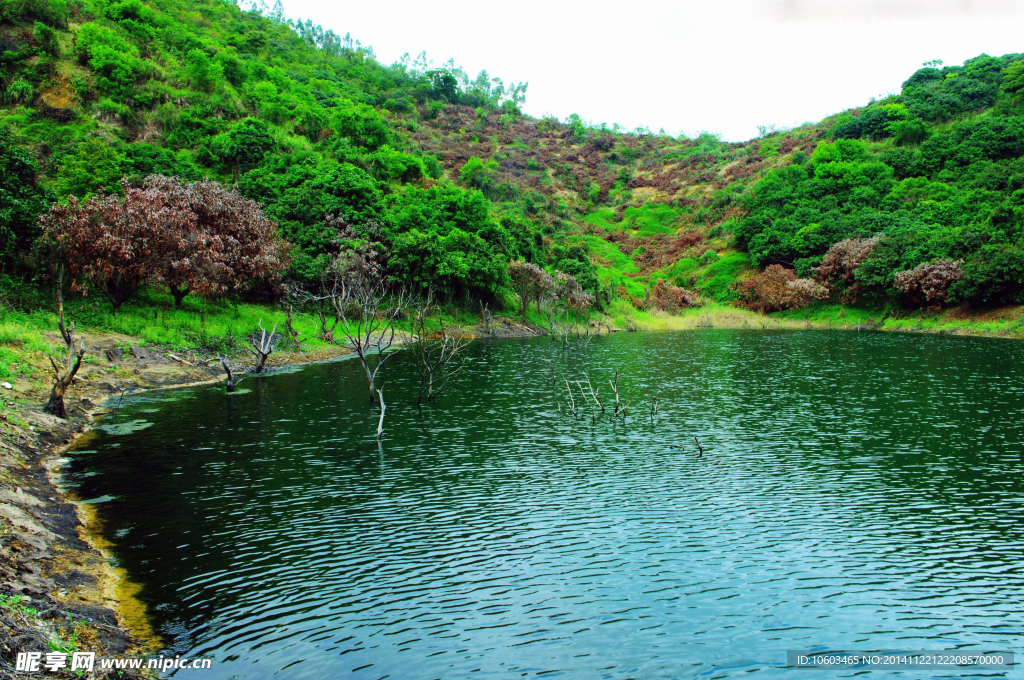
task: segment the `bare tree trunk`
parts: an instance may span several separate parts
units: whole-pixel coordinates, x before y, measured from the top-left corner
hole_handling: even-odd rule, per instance
[[[258,340],[255,335],[251,336],[249,340],[251,346],[246,348],[255,355],[259,362],[254,371],[256,373],[261,373],[268,357],[273,351],[276,344],[280,337],[276,332],[276,322],[269,336],[262,326],[262,319],[260,319],[259,326],[261,334]]]
[[[175,301],[175,308],[181,308],[184,299],[190,292],[191,288],[187,285],[180,289],[175,286],[171,285],[169,289]]]
[[[379,440],[381,436],[383,429],[383,425],[385,414],[386,406],[383,397],[383,384],[380,389],[376,391],[379,398],[381,410],[380,419],[378,424],[377,433],[377,439]]]
[[[299,332],[294,328],[293,321],[293,306],[289,304],[286,311],[287,315],[286,328],[294,343],[296,351],[300,350]]]
[[[224,356],[218,355],[220,359],[223,368],[227,374],[226,391],[229,393],[233,392],[242,379],[242,376],[235,382],[232,371]]]
[[[59,368],[53,358],[49,358],[54,374],[54,382],[49,399],[43,411],[65,420],[68,416],[64,402],[64,397],[75,376],[80,368],[85,351],[84,342],[80,341],[80,346],[76,356],[75,349],[75,325],[65,326],[62,290],[63,268],[61,268],[58,278],[56,293],[58,305],[58,327],[67,348],[67,355],[64,368]]]

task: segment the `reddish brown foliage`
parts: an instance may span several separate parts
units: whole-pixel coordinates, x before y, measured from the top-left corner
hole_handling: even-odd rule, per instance
[[[606,240],[617,243],[619,250],[625,254],[634,255],[633,260],[644,274],[677,262],[686,250],[699,244],[703,241],[704,237],[700,231],[690,231],[678,236],[673,237],[662,234],[644,238],[631,238],[622,232],[618,232],[605,235]],[[643,248],[642,252],[634,254],[639,247]]]
[[[528,304],[532,300],[536,301],[538,312],[542,298],[554,295],[556,291],[556,283],[548,273],[535,264],[519,260],[509,263],[508,270],[513,286],[520,298],[521,304],[521,313],[525,316]]]
[[[928,264],[920,264],[912,270],[895,273],[895,287],[908,296],[917,305],[931,304],[942,305],[947,301],[947,293],[949,285],[963,278],[962,267],[964,260],[955,261],[947,257]]]
[[[867,239],[848,239],[837,243],[830,247],[819,267],[814,268],[815,276],[818,280],[826,283],[841,282],[849,285],[853,284],[855,270],[860,264],[872,251],[878,243],[878,236]]]
[[[802,307],[815,300],[828,298],[828,289],[809,279],[797,279],[794,271],[776,264],[768,266],[763,273],[735,284],[731,288],[736,291],[739,299],[737,304],[756,311],[769,312]]]
[[[187,293],[218,294],[230,287],[241,288],[258,279],[277,279],[286,255],[286,247],[277,234],[276,225],[263,215],[259,205],[209,180],[185,186],[176,178],[149,176],[141,188],[133,188],[123,179],[124,198],[99,194],[82,203],[72,195],[67,205],[55,204],[40,219],[45,237],[72,274],[72,290],[86,291],[90,283],[102,289],[116,312],[132,294],[147,283],[160,283],[169,286],[178,304]]]
[[[667,312],[673,312],[683,308],[691,307],[698,303],[699,297],[697,292],[667,284],[664,279],[659,279],[651,294],[651,301],[657,308]]]
[[[554,279],[557,297],[567,305],[572,310],[578,312],[582,312],[589,308],[594,302],[594,296],[585,292],[577,281],[573,276],[560,271],[556,271]]]

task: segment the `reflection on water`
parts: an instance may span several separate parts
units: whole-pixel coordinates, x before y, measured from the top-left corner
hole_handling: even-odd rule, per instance
[[[174,653],[215,658],[202,678],[426,678],[551,676],[597,678],[737,677],[754,670],[782,676],[787,649],[1013,649],[1024,627],[1024,502],[1021,495],[1024,345],[996,340],[846,333],[713,331],[597,338],[586,352],[566,355],[547,339],[476,344],[461,387],[432,408],[416,409],[412,356],[397,357],[386,366],[389,402],[383,442],[374,441],[377,417],[358,365],[345,361],[250,381],[246,395],[208,388],[178,394],[152,413],[153,401],[125,401],[112,427],[98,433],[73,460],[71,476],[82,498],[99,498],[107,535]],[[567,417],[564,377],[591,380],[608,400],[614,370],[621,370],[620,391],[631,404],[627,421]],[[649,417],[650,398],[660,394],[660,413]],[[699,436],[706,455],[698,460],[692,436]]]

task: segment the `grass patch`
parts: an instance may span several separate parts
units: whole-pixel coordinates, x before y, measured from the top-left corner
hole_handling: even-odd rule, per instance
[[[741,274],[750,267],[749,256],[745,253],[727,251],[724,255],[704,269],[701,279],[697,281],[696,286],[701,295],[719,302],[728,302],[735,299],[735,293],[728,288],[739,279]]]

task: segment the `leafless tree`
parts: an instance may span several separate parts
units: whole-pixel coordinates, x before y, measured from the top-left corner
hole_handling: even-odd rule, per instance
[[[577,327],[570,323],[566,323],[556,322],[550,314],[548,316],[550,333],[553,339],[559,343],[560,348],[564,351],[579,351],[587,349],[593,336],[590,332],[589,324],[583,332]]]
[[[293,317],[293,305],[288,304],[286,311],[286,329],[294,344],[297,352],[300,348],[300,339],[299,341],[300,333],[294,328]]]
[[[281,339],[282,335],[276,332],[276,323],[273,327],[269,335],[262,326],[262,320],[259,321],[260,334],[253,333],[249,339],[250,346],[246,347],[257,358],[258,363],[254,371],[256,373],[262,372],[268,357],[273,351],[277,343]]]
[[[567,388],[569,399],[569,407],[570,411],[574,417],[578,417],[577,413],[577,409],[575,403],[572,393],[571,387],[567,379],[565,379],[565,383]]]
[[[327,222],[338,229],[339,243],[344,248],[322,277],[322,300],[328,302],[333,309],[335,322],[328,331],[326,324],[326,314],[321,315],[321,326],[324,334],[334,335],[334,329],[340,327],[344,340],[334,339],[335,343],[349,348],[357,355],[367,377],[370,402],[375,398],[375,383],[378,372],[394,353],[388,353],[396,341],[395,323],[402,316],[407,303],[404,289],[390,290],[384,268],[388,253],[380,238],[380,225],[370,222],[363,226],[363,235],[358,234],[351,225],[330,217]]]
[[[421,404],[425,394],[428,402],[432,402],[446,389],[455,383],[465,366],[467,356],[465,351],[471,341],[457,330],[445,325],[439,315],[436,321],[437,329],[431,330],[429,320],[430,298],[418,313],[415,323],[417,338],[412,347],[416,360],[416,366],[420,376],[417,404]]]
[[[84,341],[79,340],[79,348],[76,355],[75,348],[75,325],[66,326],[64,317],[62,287],[63,279],[63,268],[60,268],[56,289],[56,294],[58,305],[58,327],[67,350],[67,356],[63,367],[58,367],[53,358],[49,357],[50,362],[54,372],[54,384],[48,401],[44,408],[45,412],[63,419],[68,417],[64,401],[64,397],[81,365],[85,350]]]
[[[226,391],[229,393],[233,392],[244,376],[239,377],[238,381],[234,380],[234,376],[226,357],[218,354],[221,364],[227,375],[226,386]]]
[[[318,337],[326,342],[333,343],[335,339],[334,334],[334,330],[341,319],[322,308],[316,310],[320,323],[320,332]],[[333,321],[328,328],[328,316],[333,316]]]
[[[345,280],[339,277],[328,295],[340,322],[340,327],[344,340],[335,342],[351,349],[358,356],[368,381],[370,401],[374,398],[376,377],[381,368],[395,353],[388,353],[397,339],[395,324],[407,305],[404,290],[389,295],[384,280],[371,281]],[[383,309],[385,300],[390,305]]]
[[[613,413],[613,417],[617,416],[621,414],[624,416],[628,407],[631,402],[629,401],[622,403],[620,399],[620,395],[618,389],[618,384],[620,375],[618,370],[616,370],[614,381],[608,380],[611,386],[615,396],[615,409]]]

